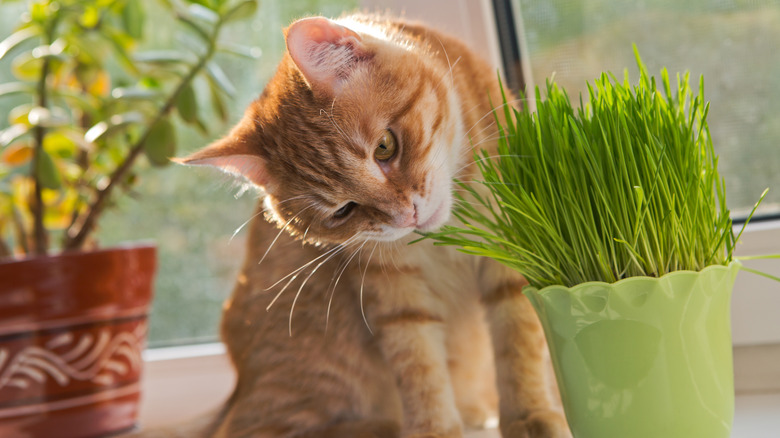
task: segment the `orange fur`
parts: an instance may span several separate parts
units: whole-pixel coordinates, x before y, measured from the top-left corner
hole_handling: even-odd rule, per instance
[[[196,164],[209,164],[241,174],[265,190],[264,216],[252,222],[246,259],[231,299],[225,305],[222,335],[239,377],[231,398],[202,436],[227,437],[461,437],[464,427],[478,427],[499,411],[503,437],[561,438],[569,435],[562,416],[551,400],[543,334],[530,305],[520,291],[524,278],[489,260],[472,257],[425,241],[408,246],[416,230],[432,230],[449,220],[454,176],[469,181],[476,171],[472,153],[474,145],[495,152],[497,134],[488,94],[498,101],[500,91],[495,71],[457,39],[419,24],[357,14],[334,22],[317,17],[296,22],[286,31],[288,50],[272,80],[235,129],[224,139],[184,160]],[[372,155],[386,128],[397,138],[398,150],[392,160],[378,161]],[[349,202],[354,205],[343,218],[337,212]]]

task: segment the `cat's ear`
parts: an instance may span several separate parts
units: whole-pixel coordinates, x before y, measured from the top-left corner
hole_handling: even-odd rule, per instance
[[[337,94],[343,83],[355,69],[360,61],[367,59],[369,55],[362,40],[361,36],[352,30],[326,18],[320,17],[314,17],[299,20],[293,23],[285,32],[287,49],[293,61],[313,88],[319,88],[331,94]]]
[[[269,185],[269,181],[266,164],[264,159],[249,149],[246,140],[232,134],[186,157],[174,159],[178,163],[188,165],[202,165],[215,167],[227,173],[241,177],[258,186],[265,189]]]

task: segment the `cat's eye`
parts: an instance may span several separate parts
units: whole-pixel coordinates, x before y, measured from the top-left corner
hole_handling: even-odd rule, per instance
[[[374,152],[374,156],[377,160],[382,161],[386,161],[390,159],[395,155],[397,148],[397,144],[396,139],[392,132],[388,129],[386,129],[376,148]]]
[[[338,209],[333,215],[333,219],[342,219],[348,216],[357,205],[355,202],[350,201]]]

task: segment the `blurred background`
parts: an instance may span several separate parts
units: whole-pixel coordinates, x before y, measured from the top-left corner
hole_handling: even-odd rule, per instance
[[[740,0],[574,0],[454,1],[452,8],[433,10],[425,2],[350,0],[261,0],[255,16],[226,28],[222,39],[255,47],[256,60],[220,55],[218,61],[237,88],[236,98],[228,102],[230,115],[226,124],[217,117],[206,121],[212,138],[183,125],[178,127],[182,155],[200,148],[227,131],[272,75],[285,47],[281,30],[296,18],[311,15],[337,16],[361,8],[425,18],[435,25],[465,38],[508,76],[513,77],[512,85],[541,86],[551,76],[574,97],[585,89],[585,82],[608,70],[621,78],[625,68],[636,78],[636,68],[631,44],[635,42],[650,72],[656,74],[664,66],[672,73],[690,71],[693,84],[704,74],[706,98],[712,102],[708,120],[728,190],[729,205],[736,220],[746,215],[766,186],[772,188],[758,215],[766,219],[778,217],[780,202],[780,2]],[[110,211],[102,222],[98,237],[102,246],[133,240],[153,239],[158,243],[160,263],[150,333],[151,347],[217,341],[222,301],[229,295],[244,252],[245,233],[234,234],[250,216],[258,195],[250,191],[239,196],[240,191],[230,180],[210,171],[173,166],[141,172],[134,198],[122,198],[119,208]],[[161,7],[156,0],[142,1],[149,21],[142,45],[148,49],[177,46],[176,30],[165,22],[165,14],[155,14]],[[26,3],[0,2],[0,40],[11,34]],[[0,62],[0,84],[12,80],[12,65]],[[0,100],[0,116],[22,102],[6,97]],[[497,31],[504,39],[501,47],[485,36]],[[495,26],[492,14],[511,27]],[[0,117],[0,130],[8,127],[7,117]]]

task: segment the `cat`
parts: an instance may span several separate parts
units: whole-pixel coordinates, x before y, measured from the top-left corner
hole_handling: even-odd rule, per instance
[[[221,335],[238,375],[234,393],[199,435],[223,438],[356,438],[461,438],[465,428],[480,427],[498,414],[503,438],[560,438],[571,437],[552,388],[543,333],[529,301],[521,293],[524,277],[493,261],[463,254],[450,247],[435,246],[429,239],[409,245],[422,233],[436,230],[452,219],[456,177],[468,182],[475,176],[474,147],[495,153],[498,132],[490,101],[502,99],[496,71],[458,39],[420,24],[379,16],[357,14],[334,20],[316,16],[296,21],[285,30],[286,51],[273,78],[228,136],[180,161],[185,164],[213,166],[239,176],[262,190],[263,197],[250,228],[245,261],[231,298],[225,304]]]

